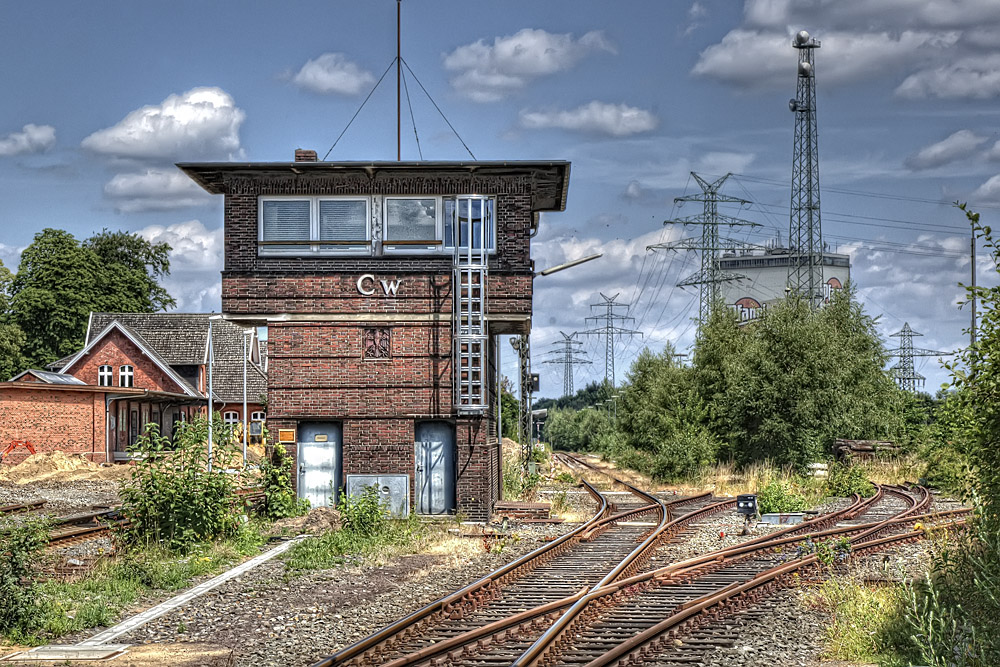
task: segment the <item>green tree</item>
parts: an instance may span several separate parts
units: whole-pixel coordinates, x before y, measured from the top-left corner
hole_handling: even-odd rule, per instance
[[[658,479],[671,480],[695,473],[698,468],[714,461],[718,443],[706,427],[708,413],[693,384],[693,371],[678,364],[675,360],[674,348],[668,344],[658,355],[645,348],[633,363],[619,397],[616,426],[619,447],[632,448],[649,454],[650,473]]]
[[[11,310],[14,321],[27,336],[22,352],[29,366],[42,366],[81,348],[89,313],[100,303],[97,290],[98,278],[101,272],[95,255],[82,247],[69,232],[53,229],[44,229],[23,252],[17,274],[14,279],[11,294]]]
[[[827,454],[835,437],[898,439],[904,435],[902,412],[904,397],[884,368],[887,357],[872,320],[854,300],[851,286],[835,294],[826,308],[813,310],[805,300],[793,295],[767,309],[761,318],[738,329],[734,318],[715,317],[697,341],[695,357],[696,387],[706,404],[715,404],[708,420],[717,436],[729,442],[737,462],[767,459],[801,466]]]
[[[48,228],[35,235],[34,240],[22,254],[19,267],[10,287],[10,320],[26,335],[20,351],[26,365],[41,366],[77,351],[82,345],[89,313],[93,311],[152,312],[174,306],[175,302],[158,283],[158,279],[169,274],[168,245],[152,244],[134,234],[104,231],[81,243],[67,231]]]
[[[23,331],[13,322],[10,311],[10,295],[13,282],[13,274],[0,261],[0,381],[10,378],[22,369],[24,362],[21,351],[26,341]]]
[[[169,275],[169,245],[165,243],[152,243],[135,234],[122,231],[113,232],[106,229],[83,242],[83,247],[93,252],[103,270],[101,275],[102,289],[100,310],[107,312],[156,312],[174,307],[177,303],[160,284],[159,280]]]

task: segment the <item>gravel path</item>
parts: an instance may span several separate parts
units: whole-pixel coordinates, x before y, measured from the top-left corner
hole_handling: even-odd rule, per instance
[[[236,664],[256,667],[308,665],[436,599],[463,586],[570,529],[565,525],[518,528],[519,541],[509,544],[501,554],[477,553],[463,556],[418,554],[398,557],[385,566],[349,565],[286,579],[282,562],[270,562],[188,604],[183,608],[154,621],[117,640],[128,644],[205,641],[235,649]]]

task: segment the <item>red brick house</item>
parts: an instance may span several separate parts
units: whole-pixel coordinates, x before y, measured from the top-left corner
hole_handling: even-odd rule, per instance
[[[222,308],[225,319],[247,326],[267,326],[268,425],[298,458],[298,493],[315,504],[335,503],[339,490],[374,483],[387,492],[401,488],[419,513],[434,514],[460,511],[475,519],[486,519],[502,490],[500,449],[497,430],[497,370],[500,336],[530,332],[533,271],[529,248],[542,212],[565,209],[569,172],[568,162],[320,162],[313,151],[299,151],[292,163],[190,163],[177,165],[208,192],[224,195],[225,258],[222,279]]]
[[[171,437],[177,423],[206,412],[208,403],[208,314],[178,314],[92,313],[82,350],[49,366],[59,372],[28,370],[0,385],[0,444],[15,440],[29,440],[40,452],[57,450],[83,454],[98,462],[128,460],[130,447],[150,423],[156,423],[163,435]],[[222,320],[213,323],[214,359],[212,366],[213,409],[233,424],[243,420],[243,349],[247,349],[247,412],[251,420],[263,422],[267,380],[259,364],[259,352],[254,328],[246,335],[243,328]]]

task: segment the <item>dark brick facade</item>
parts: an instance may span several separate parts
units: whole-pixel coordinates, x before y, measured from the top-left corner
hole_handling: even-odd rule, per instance
[[[459,415],[454,407],[452,329],[454,288],[452,281],[453,259],[450,253],[407,254],[375,251],[359,255],[321,256],[267,256],[258,245],[258,197],[277,195],[351,195],[371,197],[375,211],[382,195],[488,195],[495,198],[496,252],[490,256],[486,290],[486,316],[489,336],[485,383],[489,405],[495,404],[495,335],[530,330],[533,267],[530,258],[530,239],[538,210],[560,210],[564,205],[568,163],[380,163],[376,164],[299,162],[289,165],[260,163],[253,165],[179,165],[210,192],[225,195],[225,257],[222,285],[223,313],[232,318],[268,325],[268,425],[272,434],[308,421],[329,421],[343,424],[343,474],[407,474],[413,498],[415,428],[421,420],[447,421],[455,426],[457,462],[457,509],[477,521],[487,518],[501,491],[501,459],[493,408],[480,416]],[[396,294],[361,294],[358,279],[372,273],[375,281],[400,281]]]

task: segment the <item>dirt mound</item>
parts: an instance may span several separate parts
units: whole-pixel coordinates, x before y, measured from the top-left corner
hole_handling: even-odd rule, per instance
[[[277,520],[268,533],[274,535],[308,533],[316,535],[341,529],[341,515],[337,510],[327,507],[317,507],[310,510],[306,515]]]
[[[40,482],[68,482],[84,480],[118,480],[129,476],[129,466],[101,466],[91,461],[81,454],[70,454],[60,451],[31,455],[19,464],[11,467],[4,466],[0,471],[0,480],[21,484]]]

